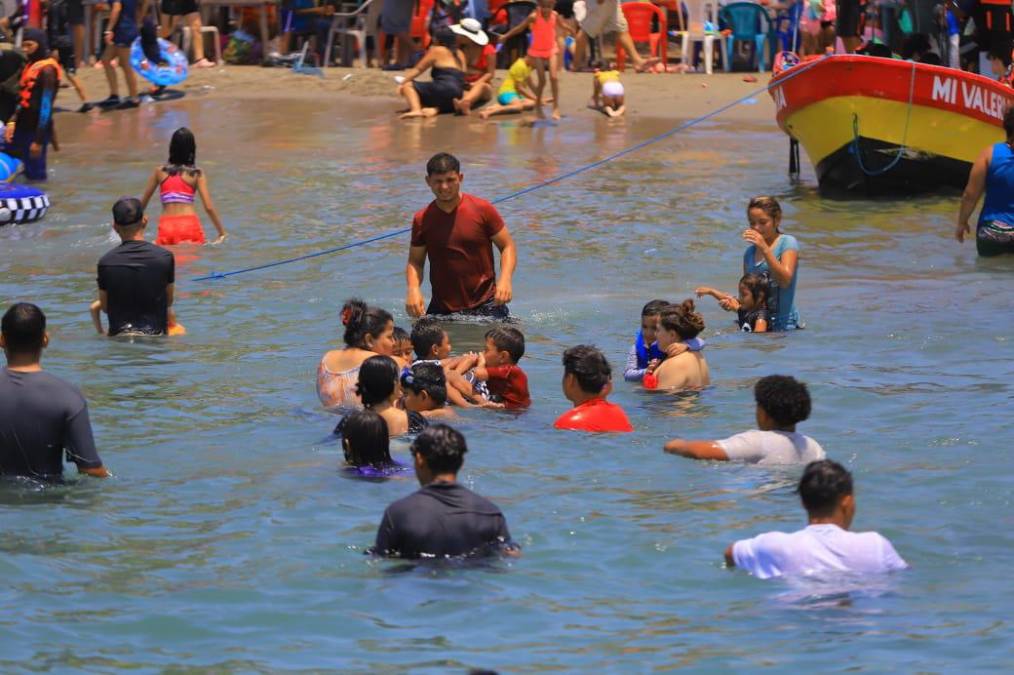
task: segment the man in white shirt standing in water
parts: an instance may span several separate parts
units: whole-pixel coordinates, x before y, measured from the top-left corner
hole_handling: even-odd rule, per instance
[[[875,532],[854,533],[848,531],[855,513],[852,476],[842,465],[830,460],[822,460],[808,464],[796,490],[808,514],[808,527],[793,533],[769,532],[750,539],[737,541],[726,549],[725,558],[728,565],[742,568],[761,579],[785,576],[809,576],[839,573],[866,574],[879,574],[908,568],[907,563],[900,557],[887,539]]]

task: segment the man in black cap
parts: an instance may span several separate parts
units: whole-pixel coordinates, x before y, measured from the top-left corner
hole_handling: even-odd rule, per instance
[[[46,158],[48,146],[53,136],[53,110],[59,84],[59,69],[57,61],[50,56],[47,37],[41,29],[27,28],[23,31],[22,48],[28,60],[20,79],[20,100],[14,117],[7,123],[5,137],[9,153],[23,161],[24,173],[29,180],[43,181],[47,179]]]
[[[113,206],[114,228],[123,243],[106,254],[99,260],[97,281],[99,292],[98,306],[108,315],[108,335],[126,334],[163,335],[168,333],[170,308],[173,304],[174,288],[174,257],[172,253],[145,240],[144,235],[147,220],[139,199],[123,196]],[[96,311],[96,327],[102,332]]]

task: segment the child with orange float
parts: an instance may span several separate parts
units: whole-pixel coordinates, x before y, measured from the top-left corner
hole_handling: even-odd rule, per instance
[[[559,103],[559,90],[558,77],[560,56],[557,41],[557,26],[562,26],[560,18],[554,8],[556,0],[537,0],[537,8],[523,21],[505,34],[496,39],[501,44],[527,30],[531,30],[531,43],[527,51],[527,62],[536,69],[537,79],[535,87],[536,100],[535,107],[536,115],[541,118],[544,114],[542,109],[546,75],[548,69],[552,95],[552,119],[560,120]]]
[[[150,177],[141,201],[142,207],[146,207],[155,190],[159,188],[163,211],[159,223],[156,244],[162,246],[187,243],[194,244],[205,244],[205,235],[194,206],[194,196],[199,193],[207,214],[219,234],[214,244],[223,242],[227,235],[212,201],[205,172],[195,166],[196,144],[192,133],[186,126],[176,130],[171,140],[168,163],[156,168]]]
[[[553,425],[556,429],[596,432],[632,432],[633,428],[621,406],[607,402],[606,398],[611,390],[611,367],[603,354],[593,346],[579,345],[565,351],[563,356],[564,374],[562,385],[564,395],[574,404],[573,408],[560,416]]]

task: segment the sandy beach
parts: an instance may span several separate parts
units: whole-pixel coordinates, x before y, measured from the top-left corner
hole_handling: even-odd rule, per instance
[[[187,92],[188,97],[204,96],[222,99],[260,101],[296,100],[340,103],[350,97],[389,107],[393,113],[401,103],[395,92],[394,73],[362,68],[329,68],[323,70],[323,77],[294,73],[287,69],[227,65],[212,69],[192,70],[189,78],[177,88]],[[622,78],[627,94],[628,119],[644,118],[687,119],[699,116],[760,89],[771,78],[769,73],[756,73],[757,82],[745,82],[746,73],[684,74],[636,74],[629,68]],[[597,114],[585,108],[591,91],[591,74],[566,72],[561,75],[561,93],[563,114]],[[774,124],[774,106],[769,95],[762,93],[750,101],[722,113],[722,119]],[[109,93],[102,68],[86,67],[78,72],[90,100],[102,99]],[[76,108],[78,101],[73,89],[62,89],[57,103],[63,108]],[[505,71],[498,71],[497,86]],[[122,75],[118,72],[123,95]]]

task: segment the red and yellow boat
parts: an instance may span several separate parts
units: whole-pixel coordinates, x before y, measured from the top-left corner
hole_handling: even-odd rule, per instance
[[[841,55],[806,61],[781,71],[772,80],[769,91],[776,105],[778,126],[803,147],[815,169],[822,191],[857,191],[877,194],[916,192],[949,187],[963,189],[972,163],[982,149],[1005,138],[1001,121],[1007,106],[1014,102],[1014,89],[983,76],[943,67],[876,57]]]

